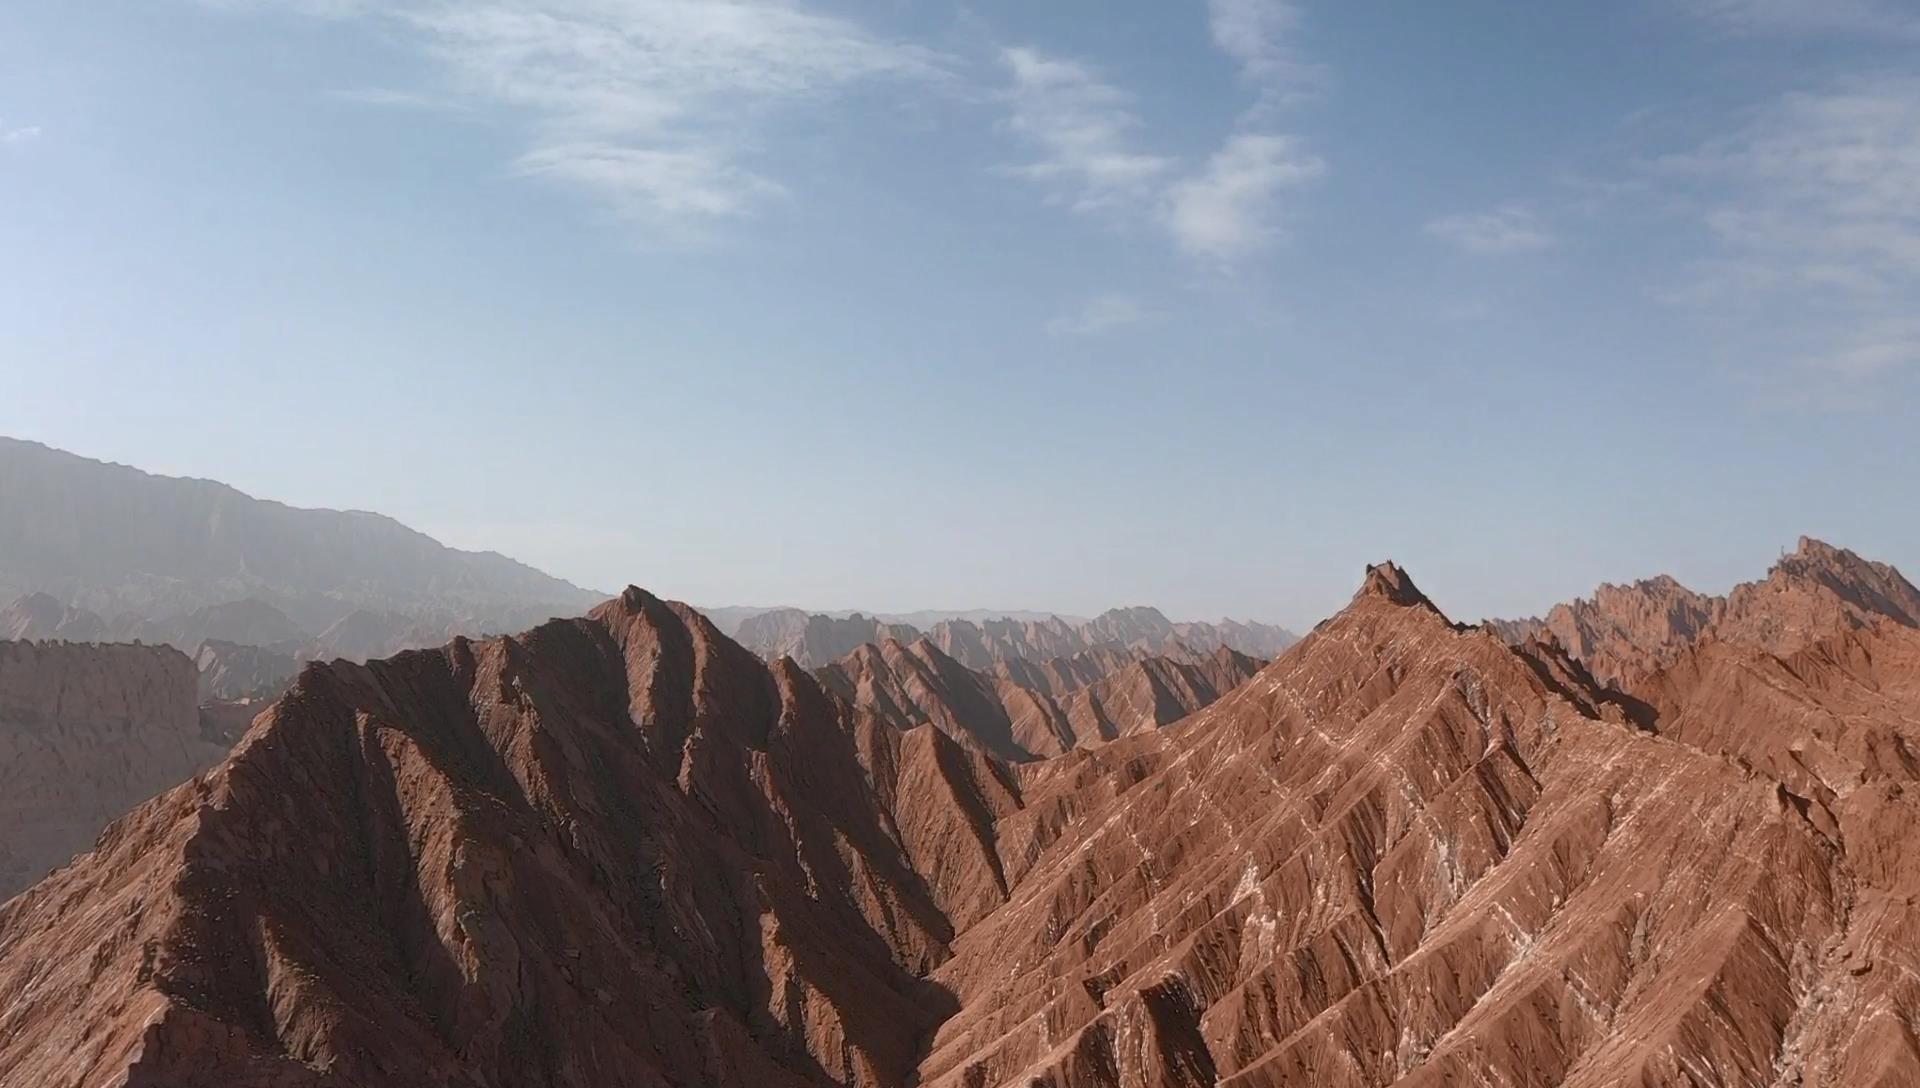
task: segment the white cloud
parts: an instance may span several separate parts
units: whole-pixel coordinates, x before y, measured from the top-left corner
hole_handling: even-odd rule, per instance
[[[1778,331],[1773,315],[1792,314],[1791,339],[1780,335],[1783,346],[1755,345],[1762,365],[1773,365],[1782,388],[1805,389],[1804,402],[1855,406],[1872,400],[1834,391],[1839,387],[1864,388],[1920,366],[1920,320],[1912,317],[1912,300],[1920,297],[1920,78],[1902,75],[1855,78],[1818,91],[1789,93],[1755,112],[1734,133],[1654,162],[1652,174],[1688,198],[1713,248],[1685,282],[1663,293],[1663,298],[1725,322],[1730,330]]]
[[[1279,199],[1280,191],[1310,182],[1325,173],[1325,163],[1288,136],[1244,133],[1232,136],[1198,173],[1173,185],[1167,196],[1164,222],[1181,248],[1190,254],[1228,260],[1267,246],[1280,236]]]
[[[1506,255],[1540,251],[1555,244],[1556,239],[1532,210],[1516,205],[1509,205],[1491,211],[1458,213],[1440,217],[1425,225],[1424,232],[1430,236],[1447,242],[1475,255]]]
[[[1208,0],[1209,26],[1215,45],[1239,64],[1243,78],[1263,87],[1266,97],[1283,100],[1315,90],[1327,77],[1324,68],[1305,59],[1291,41],[1303,15],[1298,5],[1287,0]]]
[[[1057,199],[1078,210],[1108,208],[1145,198],[1174,164],[1172,159],[1140,151],[1131,145],[1140,121],[1130,110],[1131,98],[1083,64],[1025,48],[1004,49],[1002,59],[1013,79],[1007,97],[1011,111],[1006,127],[1034,146],[1041,155],[1036,161],[1009,168],[1009,172],[1045,185]]]
[[[343,89],[326,92],[325,97],[340,102],[373,107],[436,112],[463,112],[468,109],[466,104],[445,96],[420,92],[381,87],[364,87]]]
[[[1869,381],[1908,367],[1920,368],[1920,318],[1904,317],[1889,317],[1841,339],[1825,352],[1800,360],[1806,368],[1849,381]]]
[[[1824,92],[1788,94],[1761,112],[1741,131],[1688,153],[1659,160],[1658,169],[1669,179],[1703,184],[1704,223],[1737,260],[1781,281],[1850,293],[1879,293],[1920,286],[1920,78],[1902,76],[1852,81]]]
[[[42,127],[36,125],[16,127],[0,127],[0,143],[9,144],[22,144],[39,139],[43,133]]]
[[[1136,300],[1128,296],[1119,294],[1105,294],[1091,299],[1074,311],[1054,318],[1047,325],[1048,333],[1060,336],[1096,336],[1148,320],[1154,315]]]
[[[1677,0],[1685,11],[1740,34],[1833,34],[1920,36],[1920,15],[1909,6],[1883,0]]]
[[[609,143],[585,142],[544,146],[519,157],[515,165],[522,175],[552,179],[602,199],[625,216],[667,232],[678,232],[690,224],[744,214],[767,198],[784,195],[785,190],[775,182],[742,169],[704,148],[652,149]]]
[[[945,61],[931,50],[878,37],[850,21],[782,0],[410,0],[378,5],[350,0],[209,0],[227,9],[278,9],[323,17],[375,20],[390,34],[436,61],[447,78],[448,103],[505,107],[523,115],[532,139],[516,165],[522,174],[557,180],[605,199],[624,215],[668,229],[746,214],[783,188],[742,163],[752,157],[754,135],[769,115],[870,81],[942,81]],[[360,97],[383,104],[416,104],[441,98],[407,92],[405,101],[375,92]]]

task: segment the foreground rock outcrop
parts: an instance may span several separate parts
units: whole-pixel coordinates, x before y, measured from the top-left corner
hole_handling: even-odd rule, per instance
[[[1451,624],[1400,569],[1371,567],[1354,602],[1245,683],[1185,720],[1014,767],[933,720],[901,730],[880,705],[952,679],[928,648],[879,646],[866,698],[846,698],[790,662],[767,665],[689,610],[632,590],[583,619],[372,663],[311,666],[217,769],[138,808],[103,834],[97,849],[0,908],[0,1085],[357,1086],[1007,1086],[1878,1085],[1920,1084],[1911,1017],[1920,1006],[1920,860],[1915,849],[1916,635],[1893,620],[1842,623],[1787,656],[1731,639],[1690,644],[1636,696],[1606,689],[1555,639],[1509,644],[1493,628]]]

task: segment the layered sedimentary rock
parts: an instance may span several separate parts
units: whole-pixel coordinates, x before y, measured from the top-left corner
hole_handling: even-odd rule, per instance
[[[1602,584],[1593,596],[1555,606],[1543,620],[1493,621],[1492,628],[1515,643],[1537,636],[1551,636],[1604,682],[1618,684],[1673,658],[1712,624],[1725,602],[1690,590],[1671,577],[1665,575],[1624,585]]]
[[[928,723],[961,743],[1016,763],[1056,756],[1078,745],[1102,742],[1127,733],[1166,726],[1201,709],[1253,675],[1263,663],[1221,647],[1208,656],[1182,652],[1178,659],[1114,646],[1036,665],[1018,658],[990,674],[967,669],[925,637],[907,646],[893,640],[866,646],[818,672],[824,683],[855,706],[904,731]]]
[[[138,808],[106,833],[95,852],[0,909],[0,1084],[513,1085],[595,1088],[625,1085],[904,1084],[948,1000],[920,976],[946,956],[952,928],[877,802],[844,707],[791,664],[769,668],[688,610],[632,591],[585,619],[551,623],[521,638],[456,643],[371,664],[312,666],[215,771]]]
[[[1488,626],[1515,644],[1536,636],[1556,639],[1605,683],[1624,687],[1650,672],[1669,665],[1697,642],[1708,640],[1742,642],[1778,654],[1788,654],[1839,629],[1865,627],[1881,616],[1909,626],[1920,626],[1920,592],[1894,568],[1804,536],[1793,552],[1782,557],[1761,581],[1740,584],[1723,598],[1698,594],[1665,575],[1624,586],[1602,585],[1593,596],[1556,606],[1544,619],[1492,620]]]
[[[1916,634],[1889,620],[1836,629],[1785,658],[1740,642],[1698,643],[1636,696],[1603,690],[1557,639],[1511,646],[1489,628],[1451,624],[1401,570],[1371,567],[1355,602],[1235,690],[1183,721],[1013,768],[934,719],[901,730],[881,707],[959,680],[927,647],[875,647],[847,698],[786,661],[768,666],[686,609],[633,590],[585,619],[369,664],[312,666],[218,769],[133,811],[103,836],[98,850],[0,909],[0,1084],[648,1086],[693,1084],[1108,1088],[1144,1085],[1902,1085],[1920,1082],[1908,1017],[1920,1001],[1920,859],[1913,855]]]
[[[192,661],[171,648],[147,646],[0,642],[0,899],[12,895],[88,848],[107,823],[138,803],[192,776],[224,756],[225,746],[203,738],[196,696],[196,674]]]
[[[927,724],[959,742],[1010,761],[1024,761],[1058,755],[1076,743],[1065,713],[1052,698],[1013,682],[965,668],[924,637],[906,646],[893,639],[863,646],[818,673],[823,683],[851,704],[869,712],[901,732]]]

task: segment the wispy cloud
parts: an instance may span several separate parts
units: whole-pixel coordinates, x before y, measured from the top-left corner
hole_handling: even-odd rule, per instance
[[[0,124],[0,143],[12,145],[22,144],[38,140],[43,134],[43,127],[36,125],[10,127]]]
[[[1539,251],[1555,245],[1556,238],[1531,209],[1518,205],[1509,205],[1489,211],[1455,213],[1432,220],[1423,229],[1426,234],[1475,255],[1508,255]]]
[[[855,23],[784,0],[409,0],[377,5],[348,0],[210,0],[218,7],[246,9],[280,8],[318,17],[371,20],[437,63],[446,80],[446,101],[503,108],[522,115],[531,144],[515,165],[521,174],[553,180],[602,198],[629,218],[670,233],[745,214],[785,187],[751,167],[760,126],[772,114],[827,98],[857,84],[883,80],[925,82],[945,79],[945,61],[932,50],[879,37]]]
[[[1208,0],[1207,17],[1214,42],[1260,94],[1259,102],[1240,116],[1218,150],[1198,163],[1146,149],[1132,96],[1085,63],[1026,48],[1005,49],[1002,59],[1011,73],[1009,128],[1043,152],[1039,159],[1009,172],[1048,185],[1053,198],[1078,210],[1117,209],[1150,219],[1186,255],[1227,262],[1265,249],[1285,236],[1282,193],[1324,175],[1327,164],[1294,136],[1269,130],[1278,107],[1319,86],[1325,70],[1302,57],[1292,41],[1301,13],[1289,0]]]
[[[1264,105],[1274,105],[1319,91],[1328,77],[1326,68],[1305,58],[1292,39],[1303,18],[1299,6],[1289,0],[1208,0],[1209,28],[1216,46],[1237,63],[1244,79],[1262,88]]]
[[[1899,0],[1676,0],[1683,10],[1733,32],[1743,34],[1807,34],[1890,35],[1908,38],[1920,37],[1920,13]]]
[[[469,104],[444,95],[382,87],[342,88],[326,92],[325,97],[338,102],[372,107],[435,112],[467,112]]]
[[[1325,173],[1325,161],[1303,149],[1287,135],[1237,134],[1196,174],[1175,184],[1169,191],[1164,219],[1178,245],[1190,254],[1228,260],[1267,246],[1282,234],[1279,198],[1281,191],[1312,181]]]
[[[1787,94],[1757,112],[1736,132],[1656,162],[1652,174],[1689,195],[1715,250],[1666,298],[1710,314],[1758,316],[1788,308],[1805,342],[1780,363],[1810,381],[1871,383],[1920,364],[1920,325],[1911,315],[1912,300],[1920,297],[1920,78],[1903,75],[1857,78],[1818,91]]]
[[[1132,297],[1120,294],[1104,294],[1091,299],[1073,311],[1056,317],[1047,324],[1047,332],[1057,336],[1096,336],[1138,324],[1151,318],[1154,314]]]
[[[1687,153],[1661,158],[1655,168],[1671,180],[1701,184],[1704,221],[1731,256],[1758,266],[1758,275],[1844,293],[1880,294],[1920,285],[1920,78],[1902,76],[1854,80],[1822,92],[1788,94],[1761,112],[1740,131]]]
[[[1091,67],[1073,60],[1049,56],[1031,48],[1008,48],[1001,55],[1013,81],[1007,95],[1010,113],[1005,126],[1039,151],[1038,159],[1008,169],[1009,173],[1043,184],[1055,199],[1080,211],[1107,208],[1145,199],[1175,163],[1173,159],[1139,150],[1134,143],[1140,123],[1131,108],[1131,97],[1101,78]]]

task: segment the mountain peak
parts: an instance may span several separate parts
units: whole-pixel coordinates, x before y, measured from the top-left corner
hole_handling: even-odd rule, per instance
[[[1424,606],[1432,609],[1432,603],[1418,588],[1407,574],[1389,559],[1378,564],[1367,566],[1364,583],[1356,596],[1356,600],[1367,597],[1379,597],[1401,606]]]

